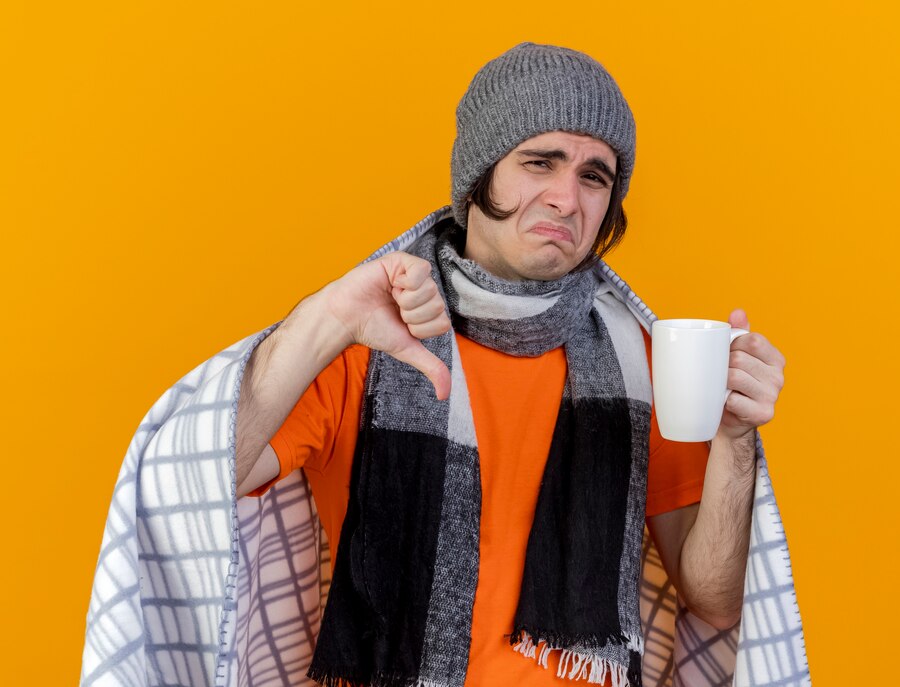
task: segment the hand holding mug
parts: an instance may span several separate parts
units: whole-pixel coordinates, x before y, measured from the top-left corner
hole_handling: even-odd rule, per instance
[[[692,319],[658,320],[652,326],[653,392],[656,416],[662,436],[669,440],[690,442],[711,440],[717,433],[731,440],[740,439],[774,417],[774,404],[783,385],[784,356],[759,333],[749,333],[749,323],[743,310],[736,310],[731,313],[728,323],[710,320]]]
[[[784,385],[784,371],[786,360],[782,353],[761,334],[754,332],[738,338],[732,342],[730,349],[727,388],[733,392],[727,396],[718,433],[734,441],[773,419],[775,404]],[[746,313],[740,309],[735,309],[729,317],[730,326],[749,330],[749,323]]]

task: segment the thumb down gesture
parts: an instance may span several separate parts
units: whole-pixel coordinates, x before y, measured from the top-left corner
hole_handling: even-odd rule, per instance
[[[403,252],[394,252],[359,266],[330,285],[328,303],[329,311],[346,329],[354,342],[382,351],[422,372],[433,385],[438,399],[443,401],[449,397],[451,381],[448,367],[422,344],[420,340],[447,333],[451,327],[446,305],[431,274],[430,262]]]

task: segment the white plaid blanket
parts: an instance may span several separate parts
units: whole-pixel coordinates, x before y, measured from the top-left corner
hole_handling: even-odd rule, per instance
[[[313,684],[304,676],[311,657],[328,588],[330,569],[329,550],[302,470],[279,482],[262,498],[235,499],[234,468],[236,414],[243,370],[254,348],[276,328],[276,324],[237,343],[204,362],[166,391],[147,413],[130,444],[114,490],[93,585],[83,655],[81,685],[259,687]],[[751,536],[741,623],[730,631],[718,631],[691,615],[679,602],[645,530],[641,600],[645,642],[643,673],[645,686],[799,687],[811,684],[786,541],[761,442],[757,434],[758,463]],[[604,262],[597,266],[644,328],[657,317]],[[367,259],[403,249],[450,211],[442,207]]]

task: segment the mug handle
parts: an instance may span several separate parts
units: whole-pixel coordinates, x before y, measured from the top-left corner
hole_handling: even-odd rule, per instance
[[[749,330],[738,328],[731,328],[730,342],[731,344],[735,340],[741,336],[749,333]],[[727,388],[725,399],[729,397],[733,390]]]

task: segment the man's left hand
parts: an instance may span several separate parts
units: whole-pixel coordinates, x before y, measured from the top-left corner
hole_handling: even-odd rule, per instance
[[[703,620],[721,630],[729,629],[740,619],[749,546],[756,478],[755,429],[773,419],[775,404],[784,383],[785,358],[763,335],[753,332],[735,338],[731,345],[727,385],[730,390],[717,433],[711,442],[701,502],[648,518],[648,524],[666,570],[688,609]],[[735,309],[727,319],[732,327],[751,330],[744,310]]]
[[[756,428],[770,421],[774,416],[775,404],[784,385],[785,356],[760,333],[752,332],[734,339],[731,345],[727,386],[732,392],[727,399],[717,435],[733,441],[751,437]],[[748,317],[742,309],[735,309],[729,316],[728,320],[732,327],[750,329]]]

